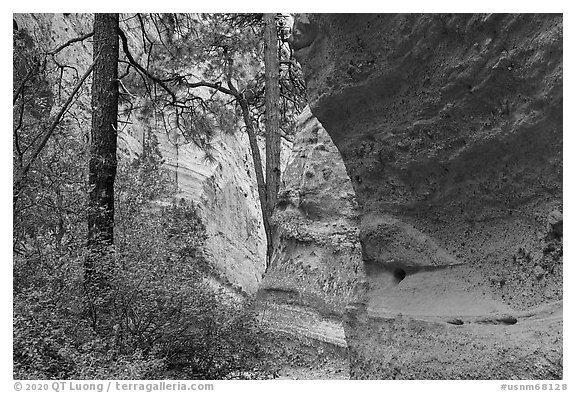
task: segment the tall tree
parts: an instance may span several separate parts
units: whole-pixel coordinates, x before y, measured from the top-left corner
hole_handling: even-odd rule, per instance
[[[117,146],[118,90],[118,72],[119,42],[118,38],[119,20],[118,14],[95,14],[94,21],[94,48],[93,52],[94,64],[92,87],[92,115],[91,138],[89,170],[89,182],[88,247],[94,251],[112,245],[113,241],[114,213],[114,184],[117,166],[116,150]],[[94,268],[92,258],[88,258],[86,268],[88,277]]]
[[[249,140],[267,244],[266,267],[270,264],[272,248],[272,234],[271,215],[277,199],[280,177],[280,138],[289,136],[295,116],[303,107],[304,89],[301,71],[285,41],[290,29],[286,24],[285,17],[277,18],[277,14],[267,14],[267,39],[264,39],[265,22],[263,14],[136,14],[137,25],[124,24],[119,32],[126,60],[120,60],[126,76],[135,73],[139,77],[125,79],[146,90],[155,112],[168,133],[178,133],[186,143],[193,142],[204,149],[209,158],[211,129],[215,126],[224,130],[237,128],[237,118],[243,121]],[[131,53],[130,42],[140,38],[145,54],[139,59]],[[266,163],[260,155],[258,136],[266,136]],[[277,24],[284,22],[281,48],[279,48]],[[268,58],[265,62],[261,45],[265,40]],[[191,63],[200,65],[195,73],[190,72]],[[213,90],[207,94],[206,88]]]
[[[268,220],[270,220],[277,201],[281,175],[280,164],[280,111],[279,106],[280,100],[279,77],[278,37],[276,21],[276,14],[265,13],[264,16],[264,52],[265,74],[265,87],[266,139],[266,204]],[[272,247],[271,236],[269,235],[267,251],[267,268],[271,262],[272,252]]]

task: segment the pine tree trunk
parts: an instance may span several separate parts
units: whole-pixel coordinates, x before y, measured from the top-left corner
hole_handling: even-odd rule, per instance
[[[280,183],[281,170],[280,169],[280,117],[279,104],[280,100],[279,81],[279,65],[277,39],[276,14],[264,14],[265,30],[264,34],[265,86],[266,130],[266,206],[268,218],[272,216],[277,200]],[[267,249],[267,268],[271,261],[273,246],[271,232]]]
[[[95,14],[94,23],[94,69],[92,87],[92,121],[89,172],[89,185],[88,246],[92,251],[99,252],[112,246],[113,242],[114,214],[114,184],[117,166],[116,150],[117,146],[118,88],[118,65],[119,49],[118,30],[119,18],[118,14]],[[87,258],[87,277],[94,268],[92,258]]]
[[[266,265],[267,269],[271,255],[269,254],[271,242],[272,241],[271,236],[272,235],[270,221],[271,218],[270,211],[267,206],[266,195],[266,184],[265,184],[261,158],[255,130],[249,111],[248,103],[243,96],[236,96],[238,102],[241,108],[249,139],[255,172],[259,198],[262,213],[263,223],[265,231],[267,248]]]

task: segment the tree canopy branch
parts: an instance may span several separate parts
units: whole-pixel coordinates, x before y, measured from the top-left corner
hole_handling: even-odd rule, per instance
[[[130,64],[136,68],[139,71],[145,75],[150,79],[156,83],[161,86],[164,91],[169,94],[172,100],[171,104],[176,104],[178,100],[175,93],[166,85],[165,81],[153,75],[135,60],[130,51],[128,45],[128,41],[126,36],[122,29],[118,29],[118,33],[121,39],[122,43],[123,50]]]
[[[203,81],[198,81],[200,82],[188,83],[190,82],[185,82],[185,84],[188,88],[207,87],[235,97],[239,97],[239,93],[230,89],[226,88],[221,85],[221,83],[214,83]]]

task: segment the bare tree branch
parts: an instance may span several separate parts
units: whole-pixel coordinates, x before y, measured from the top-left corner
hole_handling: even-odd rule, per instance
[[[47,55],[51,55],[53,56],[55,55],[73,43],[83,41],[93,36],[94,32],[91,32],[84,35],[77,37],[71,39],[66,42],[55,49],[51,51],[47,52]]]
[[[17,89],[13,94],[13,104],[14,106],[16,102],[22,91],[24,87],[26,82],[33,76],[34,72],[37,72],[36,67],[32,67],[28,72]]]
[[[13,203],[16,203],[21,190],[23,181],[26,177],[32,165],[37,158],[60,122],[62,117],[68,109],[73,100],[74,97],[81,87],[84,82],[91,73],[94,67],[94,62],[87,70],[75,86],[72,92],[51,123],[43,138],[31,155],[26,165],[24,165],[17,175],[14,182],[14,188]]]
[[[25,102],[24,97],[24,89],[22,89],[22,97],[19,116],[19,121],[17,126],[14,130],[13,133],[15,150],[16,150],[19,169],[20,168],[22,167],[23,157],[23,153],[20,147],[20,145],[18,131],[21,127],[23,122],[23,118]]]
[[[199,81],[201,82],[190,83],[185,81],[185,85],[189,88],[207,87],[235,97],[238,98],[240,95],[236,89],[232,90],[224,87],[219,83],[214,83],[203,81]]]

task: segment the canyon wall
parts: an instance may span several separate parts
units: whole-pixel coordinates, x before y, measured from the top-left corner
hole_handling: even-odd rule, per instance
[[[359,237],[359,223],[358,208],[351,182],[338,151],[324,128],[307,108],[298,117],[293,147],[283,171],[278,203],[273,215],[274,235],[274,246],[272,262],[265,275],[257,295],[261,319],[269,328],[294,337],[292,341],[302,343],[297,346],[292,345],[290,354],[285,355],[291,360],[292,367],[305,366],[307,378],[349,378],[347,347],[342,320],[347,304],[356,301],[362,292],[363,270]]]
[[[191,201],[197,205],[199,214],[206,226],[207,237],[205,250],[209,259],[219,270],[232,287],[248,294],[255,294],[265,268],[266,246],[254,170],[247,136],[239,132],[233,133],[218,131],[212,142],[214,162],[206,161],[204,152],[192,143],[175,148],[163,131],[159,130],[155,133],[165,166],[177,180],[177,191],[173,198]],[[134,120],[134,126],[119,134],[119,148],[126,157],[133,156],[141,150],[143,134],[143,127]]]
[[[299,303],[308,305],[327,314],[342,315],[347,304],[357,297],[357,284],[362,268],[358,237],[358,220],[357,205],[351,183],[339,154],[329,136],[307,107],[298,119],[292,152],[286,168],[283,172],[279,201],[273,216],[273,222],[275,229],[274,252],[271,264],[261,288],[264,291],[291,294],[299,299]]]
[[[343,159],[359,205],[361,245],[365,285],[362,298],[347,307],[345,328],[352,378],[445,379],[549,379],[562,377],[562,48],[562,15],[417,15],[325,14],[296,16],[295,49],[306,76],[311,109],[334,142]],[[349,271],[355,261],[341,268]]]

